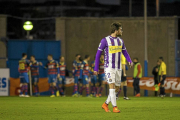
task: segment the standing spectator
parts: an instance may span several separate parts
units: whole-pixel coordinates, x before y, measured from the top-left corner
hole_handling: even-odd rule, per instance
[[[134,64],[134,76],[133,74],[134,83],[133,81],[134,90],[136,93],[136,97],[140,97],[140,90],[139,83],[140,79],[142,76],[142,69],[141,65],[138,61],[138,58],[134,58],[133,60]]]
[[[162,97],[166,96],[165,95],[164,82],[166,78],[166,65],[163,59],[163,57],[159,57],[160,66],[159,73],[160,87],[160,96]]]
[[[159,82],[159,78],[158,73],[160,65],[159,59],[157,62],[157,65],[153,68],[152,73],[154,76],[154,83],[155,91],[155,95],[156,97],[158,92],[159,86],[158,87]]]

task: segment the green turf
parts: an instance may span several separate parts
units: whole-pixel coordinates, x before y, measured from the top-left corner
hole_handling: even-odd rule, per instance
[[[106,97],[98,98],[89,98],[83,97],[79,98],[69,97],[58,97],[54,98],[46,97],[32,97],[28,98],[10,97],[0,97],[0,120],[25,120],[29,119],[34,120],[72,120],[101,120],[99,119],[108,120],[117,120],[115,119],[124,120],[167,120],[176,120],[180,119],[179,117],[180,111],[180,98],[176,97],[171,98],[167,97],[163,99],[156,97],[143,97],[139,98],[131,97],[131,100],[127,101],[121,98],[117,102],[118,106],[122,113],[106,113],[101,108],[102,103],[106,100]],[[112,112],[112,107],[110,103],[109,108]]]

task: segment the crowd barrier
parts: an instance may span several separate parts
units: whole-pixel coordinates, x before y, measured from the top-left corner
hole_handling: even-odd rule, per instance
[[[176,77],[167,77],[165,81],[165,92],[168,93],[180,94],[180,78]],[[140,89],[148,90],[153,91],[154,91],[154,81],[152,77],[145,77],[141,78],[139,85],[140,83]],[[19,95],[20,89],[20,79],[18,78],[10,78],[10,96],[12,96]],[[38,85],[39,87],[39,92],[43,94],[44,93],[48,92],[49,90],[48,78],[40,78],[39,81]],[[70,87],[74,85],[74,79],[72,78],[66,78],[66,87]],[[133,87],[133,81],[132,77],[127,77],[127,86],[129,87]],[[69,88],[65,89],[68,90],[68,89]],[[90,82],[90,79],[89,80]]]

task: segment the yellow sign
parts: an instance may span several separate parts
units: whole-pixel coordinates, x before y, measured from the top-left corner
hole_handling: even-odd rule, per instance
[[[122,46],[109,46],[109,53],[115,53],[123,51],[122,50]]]

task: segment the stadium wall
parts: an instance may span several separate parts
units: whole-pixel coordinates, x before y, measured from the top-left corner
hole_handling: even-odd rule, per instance
[[[2,38],[5,38],[6,36],[6,26],[7,28],[6,24],[7,20],[7,16],[5,15],[0,15],[0,68],[6,68],[6,56],[7,58],[6,54],[7,55],[6,51],[7,53],[6,49],[6,45],[2,40],[1,42]]]
[[[62,40],[62,53],[66,58],[67,65],[68,69],[72,69],[72,62],[75,58],[75,54],[80,53],[83,57],[87,54],[91,55],[91,60],[93,60],[97,50],[100,40],[104,37],[110,34],[109,26],[113,22],[117,21],[122,22],[124,32],[122,37],[125,42],[125,44],[131,57],[138,57],[140,62],[144,69],[144,53],[145,55],[144,48],[144,17],[128,18],[123,17],[115,18],[73,18],[57,17],[56,20],[56,40]],[[148,76],[152,76],[151,72],[153,68],[156,64],[156,62],[159,56],[163,56],[164,60],[167,65],[167,76],[175,76],[175,41],[178,36],[177,31],[178,33],[178,21],[177,17],[158,17],[160,18],[152,17],[148,17]],[[132,76],[133,72],[133,69],[129,69],[128,76]]]

